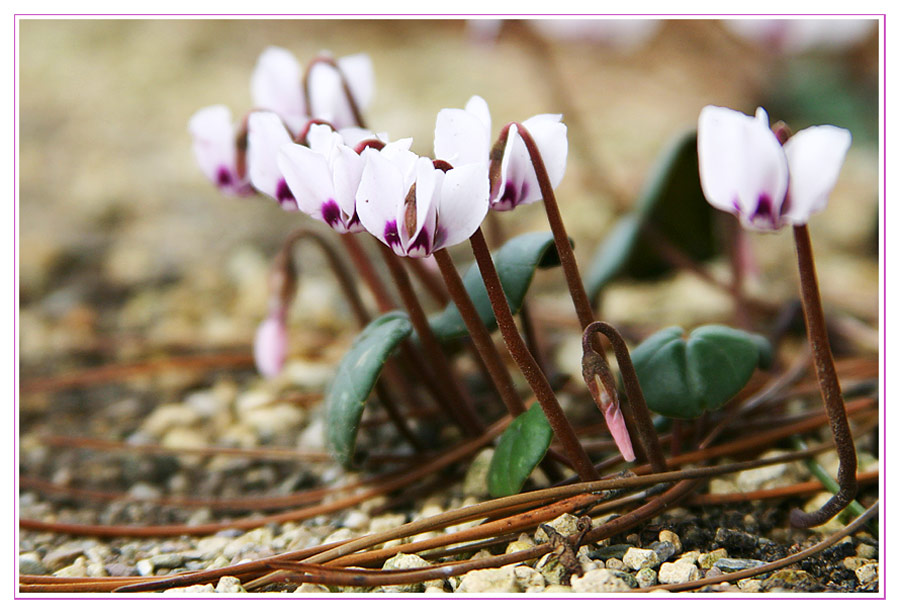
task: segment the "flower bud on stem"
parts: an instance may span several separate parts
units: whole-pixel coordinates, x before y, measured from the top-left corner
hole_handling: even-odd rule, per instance
[[[492,197],[498,188],[500,173],[500,165],[497,156],[501,159],[508,139],[510,126],[515,125],[529,154],[540,189],[547,217],[553,236],[560,262],[566,279],[567,285],[581,328],[586,329],[595,319],[594,314],[582,280],[572,246],[565,228],[552,185],[545,164],[535,141],[525,126],[518,122],[505,126],[491,152],[491,165],[490,172]],[[598,373],[604,386],[612,401],[618,403],[615,382],[609,369],[600,339],[596,337],[593,342],[597,351]]]
[[[603,411],[611,432],[626,461],[634,460],[629,435],[621,419],[621,411],[618,400],[609,397],[602,385],[600,374],[602,367],[598,353],[592,348],[591,337],[599,332],[609,339],[613,347],[625,387],[631,414],[631,422],[637,432],[639,443],[654,472],[658,473],[668,471],[664,455],[625,342],[616,329],[606,322],[594,322],[585,329],[583,337],[583,376],[599,409]]]

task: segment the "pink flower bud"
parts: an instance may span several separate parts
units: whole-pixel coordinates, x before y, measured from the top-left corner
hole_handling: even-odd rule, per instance
[[[266,378],[273,378],[281,372],[286,358],[288,342],[287,326],[283,314],[270,314],[260,325],[257,330],[254,341],[254,358],[258,372]]]

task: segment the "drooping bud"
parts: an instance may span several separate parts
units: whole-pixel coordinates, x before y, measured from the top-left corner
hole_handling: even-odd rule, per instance
[[[631,463],[636,458],[629,433],[618,400],[618,395],[615,390],[615,381],[604,360],[592,347],[592,338],[596,332],[589,326],[583,337],[583,348],[582,371],[584,380],[597,407],[602,412],[608,428],[624,460]]]

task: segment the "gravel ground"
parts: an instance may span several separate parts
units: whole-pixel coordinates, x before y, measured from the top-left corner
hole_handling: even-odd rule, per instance
[[[248,353],[254,329],[266,311],[267,262],[296,221],[261,199],[237,200],[222,197],[207,185],[192,161],[186,121],[197,108],[222,101],[238,113],[249,106],[248,79],[257,55],[266,45],[283,45],[305,60],[326,47],[338,55],[367,51],[375,64],[377,87],[370,123],[386,128],[392,136],[412,135],[423,154],[429,147],[435,112],[478,93],[490,102],[495,124],[557,109],[561,96],[573,110],[569,166],[559,194],[580,262],[587,262],[617,215],[618,194],[631,201],[664,143],[693,124],[702,105],[714,103],[752,111],[786,60],[749,47],[714,22],[667,22],[643,48],[625,52],[585,41],[555,41],[548,47],[560,74],[550,86],[541,82],[547,67],[513,24],[494,43],[480,39],[462,22],[154,21],[29,21],[20,24],[20,367],[23,382],[90,367],[149,361],[175,354]],[[349,314],[316,252],[302,248],[302,284],[292,314],[291,361],[282,377],[263,382],[248,365],[207,370],[170,369],[57,392],[23,392],[19,410],[19,474],[65,486],[125,492],[146,502],[91,502],[75,496],[49,496],[23,486],[19,496],[19,517],[77,523],[198,524],[229,516],[204,507],[162,506],[152,501],[162,496],[264,496],[362,479],[331,465],[229,457],[127,455],[46,445],[44,435],[65,434],[176,447],[218,446],[323,449],[319,397],[353,334]],[[580,549],[581,574],[566,582],[554,557],[399,590],[454,592],[599,592],[696,579],[770,561],[810,544],[819,535],[787,530],[787,505],[744,504],[727,509],[672,509],[636,533]],[[377,500],[335,515],[196,538],[92,539],[22,530],[19,535],[19,573],[66,576],[147,575],[211,568],[384,529],[484,499],[477,475],[390,511]],[[877,146],[859,132],[828,209],[810,224],[827,309],[877,322],[878,266],[871,247],[877,197]],[[659,283],[616,283],[604,300],[607,319],[629,326],[691,325],[726,319],[732,307],[727,297],[683,274]],[[878,537],[863,532],[798,565],[764,577],[708,587],[704,591],[878,591]],[[796,295],[796,275],[784,266],[793,249],[787,234],[753,236],[760,274],[751,291],[784,301]],[[561,311],[559,277],[540,275],[535,292],[545,313]],[[874,38],[851,53],[862,81],[877,75]],[[544,228],[537,206],[510,213],[508,227],[523,231]],[[577,337],[550,338],[562,370],[576,374],[571,348]],[[377,450],[403,449],[388,426],[367,433]],[[711,482],[710,491],[752,490],[753,475]],[[799,465],[757,484],[770,487],[810,478]],[[224,578],[217,584],[183,590],[241,592],[240,580]],[[532,544],[542,536],[530,533],[491,552]],[[571,530],[573,517],[552,522],[562,535]],[[415,558],[388,561],[392,568],[419,566]],[[284,585],[282,591],[317,592],[323,587]],[[597,191],[597,158],[603,165],[604,188]],[[727,264],[716,261],[712,271],[725,273]],[[861,471],[878,460],[863,456]]]

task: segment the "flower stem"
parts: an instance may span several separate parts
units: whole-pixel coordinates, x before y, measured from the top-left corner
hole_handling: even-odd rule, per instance
[[[365,327],[370,320],[370,316],[362,301],[347,265],[339,255],[331,241],[322,233],[311,228],[300,228],[291,233],[285,241],[276,259],[289,258],[292,250],[297,241],[304,239],[310,240],[320,247],[325,256],[360,327]]]
[[[816,512],[807,513],[795,508],[791,513],[791,522],[795,527],[806,528],[823,524],[849,505],[856,495],[858,488],[856,477],[857,456],[830,347],[818,284],[808,226],[804,224],[793,228],[798,261],[802,301],[810,346],[816,368],[816,374],[840,463],[837,476],[839,491]]]
[[[276,265],[280,267],[294,266],[291,255],[293,249],[297,242],[304,239],[311,240],[321,248],[353,312],[359,326],[363,328],[370,322],[371,318],[360,297],[349,268],[337,251],[331,240],[323,233],[311,228],[302,228],[290,233],[276,257]],[[399,411],[388,386],[380,381],[376,383],[375,392],[387,414],[401,435],[418,451],[424,451],[424,445],[408,426]],[[395,387],[402,385],[402,380],[394,365],[389,364],[385,366],[385,378]],[[292,294],[296,288],[296,282],[288,285]]]
[[[594,322],[585,329],[583,346],[586,356],[591,349],[589,341],[591,335],[595,333],[601,333],[609,339],[615,353],[628,399],[632,421],[636,429],[640,445],[654,472],[658,473],[668,471],[667,466],[660,442],[653,423],[625,341],[614,327],[605,322]]]
[[[339,236],[360,275],[372,293],[380,312],[384,313],[395,309],[396,305],[380,277],[375,270],[368,255],[363,250],[355,234],[351,233],[340,233]]]
[[[599,474],[592,464],[558,402],[548,381],[525,344],[518,330],[482,232],[479,228],[469,240],[485,285],[497,323],[508,349],[536,396],[555,434],[559,440],[580,478],[584,481],[596,479]]]
[[[435,252],[434,256],[449,292],[470,334],[472,341],[509,413],[515,417],[525,412],[525,405],[517,393],[510,374],[503,363],[498,351],[468,294],[449,254],[444,248]]]
[[[574,252],[566,230],[546,167],[536,143],[526,128],[520,122],[514,124],[527,149],[540,189],[547,218],[554,237],[554,241],[580,327],[582,331],[595,321],[594,313],[580,274]],[[617,395],[615,380],[609,368],[600,338],[595,338],[592,342],[597,351],[598,359],[599,377],[610,398],[616,399]],[[506,139],[509,124],[501,135],[501,141]]]
[[[423,264],[423,260],[416,258],[407,258],[407,263],[412,272],[419,280],[422,284],[424,288],[441,307],[445,306],[449,302],[450,297],[447,291],[433,271],[428,269]]]
[[[397,255],[387,246],[379,243],[385,261],[424,349],[429,364],[437,375],[438,384],[450,402],[444,406],[450,415],[463,429],[469,435],[479,435],[484,429],[470,401],[464,392],[447,358],[429,325],[427,318],[413,288],[407,271]]]

